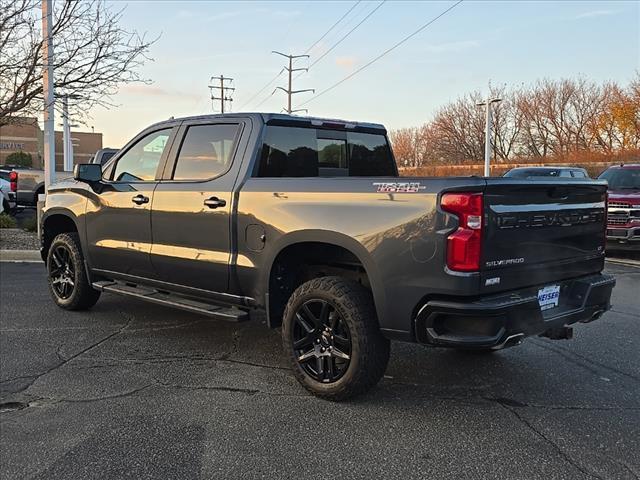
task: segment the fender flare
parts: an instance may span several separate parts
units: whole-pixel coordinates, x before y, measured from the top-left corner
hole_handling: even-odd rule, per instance
[[[386,299],[381,274],[369,251],[358,241],[352,237],[338,232],[318,229],[310,229],[291,232],[282,236],[273,244],[269,250],[265,266],[267,266],[261,274],[259,291],[266,295],[269,291],[269,281],[276,258],[286,248],[293,245],[310,242],[327,244],[343,248],[355,255],[363,266],[371,287],[376,310],[380,315],[384,310]]]

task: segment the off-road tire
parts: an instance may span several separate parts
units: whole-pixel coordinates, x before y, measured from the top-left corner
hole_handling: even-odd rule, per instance
[[[89,281],[85,267],[84,259],[78,234],[73,232],[56,235],[49,248],[47,258],[47,276],[49,291],[54,302],[60,307],[67,310],[85,310],[91,308],[98,301],[101,292],[93,289]],[[63,247],[68,250],[73,267],[74,286],[72,292],[68,298],[61,298],[56,292],[52,284],[53,280],[50,274],[50,265],[53,260],[52,257],[58,247]]]
[[[382,377],[388,364],[391,343],[380,333],[371,292],[356,282],[335,276],[330,276],[313,279],[299,286],[289,299],[284,312],[282,330],[283,346],[296,378],[308,391],[321,398],[337,401],[344,400],[363,393],[375,386]],[[349,329],[351,344],[351,359],[342,377],[331,383],[323,383],[309,376],[298,361],[293,344],[293,331],[296,312],[307,302],[315,299],[331,303]]]

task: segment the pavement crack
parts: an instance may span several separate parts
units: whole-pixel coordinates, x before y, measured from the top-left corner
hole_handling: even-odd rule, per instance
[[[594,478],[601,480],[605,480],[603,478],[595,473],[589,471],[580,465],[573,459],[556,443],[538,429],[529,421],[517,412],[514,407],[509,406],[505,403],[498,402],[502,407],[508,411],[530,430],[549,445],[563,458],[576,469],[580,471],[580,472],[587,477]]]
[[[41,373],[31,376],[31,381],[27,383],[23,388],[11,393],[19,393],[24,391],[31,387],[36,381],[64,366],[73,360],[98,347],[112,338],[122,333],[131,323],[134,319],[134,317],[123,314],[124,318],[128,318],[128,321],[117,330],[102,338],[76,353],[68,357]]]
[[[601,375],[597,368],[603,369],[621,376],[628,378],[637,382],[640,382],[640,377],[631,374],[605,364],[601,363],[577,353],[558,347],[553,347],[534,339],[532,339],[531,344],[558,354],[570,362],[580,366],[585,369],[597,375]]]
[[[615,313],[631,317],[635,319],[637,319],[639,318],[638,314],[634,314],[629,312],[621,311],[614,308],[611,308],[610,311]]]
[[[524,403],[514,399],[503,397],[483,397],[481,398],[487,401],[497,403],[502,406],[512,408],[525,408],[551,410],[584,411],[640,411],[640,407],[629,407],[607,406],[572,405],[549,405],[530,403]]]
[[[158,382],[158,384],[166,388],[182,389],[191,390],[208,390],[229,392],[238,393],[244,393],[250,395],[254,395],[260,393],[264,393],[257,389],[241,388],[235,387],[213,386],[204,386],[206,385],[197,386],[189,385],[173,384]]]
[[[258,389],[221,386],[193,385],[187,385],[158,382],[158,385],[167,388],[180,389],[198,391],[215,391],[235,393],[242,393],[248,396],[261,395],[283,397],[295,397],[316,398],[312,395],[307,393],[298,394],[284,393],[269,392]]]
[[[282,367],[284,366],[271,365],[263,364],[252,362],[239,360],[219,357],[216,361],[231,363],[243,365],[253,366],[261,368],[277,370],[282,370],[287,371],[292,370],[288,367]]]
[[[122,398],[133,396],[140,392],[157,385],[159,383],[154,382],[135,389],[120,393],[116,394],[96,397],[92,397],[83,399],[68,399],[64,398],[60,399],[60,403],[90,403],[100,401]]]

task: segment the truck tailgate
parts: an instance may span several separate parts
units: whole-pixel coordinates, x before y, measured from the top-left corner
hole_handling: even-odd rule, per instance
[[[484,293],[536,285],[540,285],[601,271],[604,264],[604,253],[606,221],[606,183],[593,181],[525,181],[505,179],[488,179],[484,197],[485,224],[483,231],[483,256],[481,264],[481,289]]]

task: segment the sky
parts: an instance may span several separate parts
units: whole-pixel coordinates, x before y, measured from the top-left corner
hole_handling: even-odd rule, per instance
[[[233,78],[234,93],[231,111],[281,111],[287,102],[283,91],[271,94],[276,86],[287,87],[285,74],[251,101],[252,97],[280,72],[286,61],[271,50],[300,55],[309,49],[310,59],[298,59],[294,66],[307,68],[370,13],[370,17],[319,62],[294,80],[293,89],[315,88],[317,95],[363,66],[454,4],[454,1],[393,1],[354,1],[316,2],[130,1],[108,1],[112,9],[126,7],[122,20],[124,28],[146,33],[149,38],[159,37],[148,52],[151,58],[138,72],[152,84],[123,85],[112,100],[117,106],[110,109],[95,108],[88,123],[104,134],[103,146],[119,148],[148,125],[169,118],[213,112],[208,86],[212,76],[224,75]],[[588,1],[483,1],[465,0],[405,43],[337,87],[315,98],[312,92],[294,95],[294,108],[309,108],[309,115],[383,123],[390,129],[419,125],[430,119],[437,109],[448,102],[474,90],[486,91],[489,83],[508,87],[532,84],[539,78],[581,77],[600,82],[611,80],[626,84],[640,68],[640,2]],[[353,6],[353,10],[320,41],[316,42]]]

